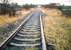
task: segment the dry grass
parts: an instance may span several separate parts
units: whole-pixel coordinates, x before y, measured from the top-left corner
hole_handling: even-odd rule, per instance
[[[0,26],[3,26],[9,23],[12,23],[23,18],[27,13],[28,13],[30,12],[24,9],[20,10],[22,11],[18,11],[16,12],[20,14],[17,16],[11,16],[11,17],[7,15],[4,15],[0,16]]]
[[[28,13],[30,12],[24,9],[20,10],[22,11],[17,11],[17,15],[15,16],[2,15],[2,17],[0,14],[0,44],[7,38],[9,37],[11,33],[8,32],[11,32],[7,30],[10,29],[5,26],[9,26],[10,24],[15,24],[17,22],[15,21],[20,21],[24,18],[27,13]],[[13,29],[12,27],[11,29]],[[17,27],[17,24],[16,25]],[[11,27],[12,26],[10,26],[10,27]],[[4,27],[5,27],[5,28],[4,29]],[[6,28],[7,28],[7,29],[6,30]],[[15,29],[15,28],[14,27],[14,29]]]
[[[71,39],[70,34],[71,36],[71,18],[66,18],[68,17],[60,16],[62,15],[60,11],[56,9],[47,9],[46,11],[46,8],[43,12],[48,15],[43,18],[44,30],[45,35],[47,44],[48,42],[52,42],[50,43],[54,44],[56,50],[71,50],[71,46],[70,48],[71,44],[70,39]]]

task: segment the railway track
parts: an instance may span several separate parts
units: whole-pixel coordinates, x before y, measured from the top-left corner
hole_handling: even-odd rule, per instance
[[[20,26],[19,30],[18,30],[15,32],[16,34],[10,41],[5,48],[5,49],[2,50],[46,50],[45,37],[44,39],[43,29],[41,17],[42,16],[42,12],[38,11],[36,11],[34,12],[33,13],[27,20],[27,22],[22,24],[22,26]],[[10,36],[10,38],[11,38],[11,37]]]

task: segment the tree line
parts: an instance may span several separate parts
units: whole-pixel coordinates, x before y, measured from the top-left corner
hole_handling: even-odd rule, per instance
[[[71,6],[67,6],[63,5],[61,6],[59,6],[58,9],[61,10],[62,13],[66,16],[71,16]]]
[[[37,5],[31,5],[33,4],[27,5],[29,4],[21,5],[23,6],[16,4],[18,3],[10,3],[11,0],[0,0],[1,4],[0,2],[0,15],[4,15],[8,14],[10,16],[14,15],[12,16],[16,15],[16,11],[21,9],[22,8],[28,9],[27,10],[36,6]]]

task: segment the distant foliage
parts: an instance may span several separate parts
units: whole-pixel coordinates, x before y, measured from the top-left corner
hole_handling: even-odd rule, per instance
[[[11,15],[15,15],[15,11],[14,7],[9,5],[10,4],[0,4],[0,14],[3,15],[7,14]]]
[[[28,9],[36,7],[36,5],[31,5],[33,4],[30,5],[26,4],[22,6],[24,7],[22,8]]]
[[[62,11],[63,14],[67,16],[71,16],[71,6],[59,6],[59,8],[58,9]]]
[[[5,14],[12,16],[14,16],[16,13],[17,8],[19,7],[18,4],[14,3],[10,4],[8,3],[12,0],[0,0],[1,1],[0,6],[0,15],[7,15]]]

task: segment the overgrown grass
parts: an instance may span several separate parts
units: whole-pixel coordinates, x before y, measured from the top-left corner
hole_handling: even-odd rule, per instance
[[[48,43],[54,44],[51,46],[55,46],[53,48],[56,50],[71,50],[71,18],[62,16],[58,14],[59,15],[55,15],[53,14],[57,12],[60,10],[56,11],[53,11],[54,13],[49,13],[51,14],[49,15],[48,11],[51,12],[49,11],[53,12],[50,10],[47,10],[47,13],[45,13],[49,16],[46,16],[43,18],[44,30],[46,40],[47,46],[51,44]],[[53,10],[54,10],[54,9],[53,8]],[[50,48],[51,48],[51,47],[50,46]]]

